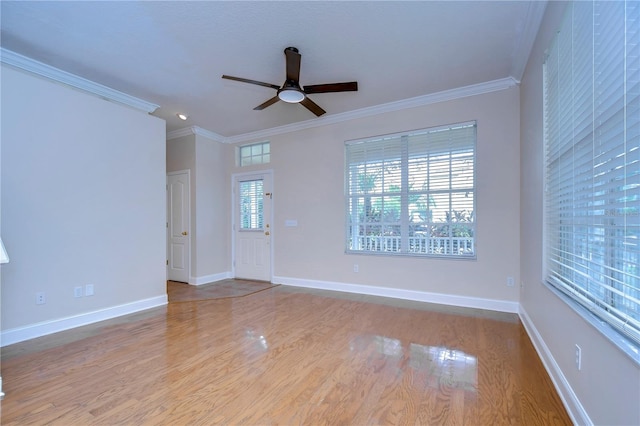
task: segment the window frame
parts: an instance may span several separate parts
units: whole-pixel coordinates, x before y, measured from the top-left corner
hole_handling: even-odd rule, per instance
[[[245,167],[270,163],[271,152],[270,151],[270,141],[264,141],[260,142],[243,145],[237,147],[236,155],[237,157],[237,163],[239,167]],[[244,151],[249,151],[247,155],[244,155]]]
[[[476,260],[477,224],[476,216],[477,190],[477,121],[465,122],[354,140],[345,141],[345,253],[471,260]]]

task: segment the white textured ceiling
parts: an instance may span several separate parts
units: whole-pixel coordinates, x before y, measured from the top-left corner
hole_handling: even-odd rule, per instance
[[[545,5],[532,1],[298,1],[290,2],[268,1],[161,1],[115,2],[3,1],[1,7],[1,44],[4,48],[103,85],[159,105],[153,114],[166,120],[168,132],[195,125],[227,138],[316,118],[301,105],[280,102],[261,111],[253,111],[254,107],[275,95],[274,89],[221,79],[226,74],[281,85],[285,78],[284,47],[296,46],[302,55],[300,84],[308,85],[358,80],[360,91],[309,95],[328,112],[324,117],[481,83],[507,78],[520,79]],[[189,114],[188,122],[181,121],[175,116],[179,111]]]

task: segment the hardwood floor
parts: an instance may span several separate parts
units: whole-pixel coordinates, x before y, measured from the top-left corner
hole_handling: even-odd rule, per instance
[[[164,307],[2,348],[2,376],[6,395],[1,404],[2,425],[46,424],[67,425],[158,424],[182,425],[237,424],[326,424],[359,425],[367,424],[476,425],[514,424],[529,425],[572,424],[539,359],[516,315],[330,292],[304,290],[281,286],[236,298],[174,303]]]

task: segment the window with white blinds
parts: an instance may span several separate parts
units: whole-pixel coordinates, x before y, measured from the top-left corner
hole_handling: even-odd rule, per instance
[[[263,179],[258,179],[239,182],[239,197],[240,207],[239,211],[240,215],[240,230],[262,230],[264,221],[263,190]]]
[[[611,325],[634,342],[640,345],[640,21],[640,2],[636,1],[571,2],[561,27],[548,52],[544,73],[546,161],[545,217],[546,225],[546,279],[552,285]]]
[[[355,141],[346,142],[346,247],[347,252],[468,258],[475,258],[475,162],[476,122],[459,124]]]

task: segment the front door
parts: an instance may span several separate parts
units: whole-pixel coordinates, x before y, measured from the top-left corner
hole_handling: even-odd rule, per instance
[[[189,282],[190,268],[190,206],[189,202],[190,182],[190,176],[188,171],[169,173],[167,177],[168,229],[168,269],[167,276],[168,280],[184,282]]]
[[[272,176],[270,172],[265,173],[236,176],[234,180],[234,243],[235,251],[234,255],[235,273],[236,278],[250,279],[266,281],[271,281],[271,240],[273,231],[271,226],[272,202]]]

